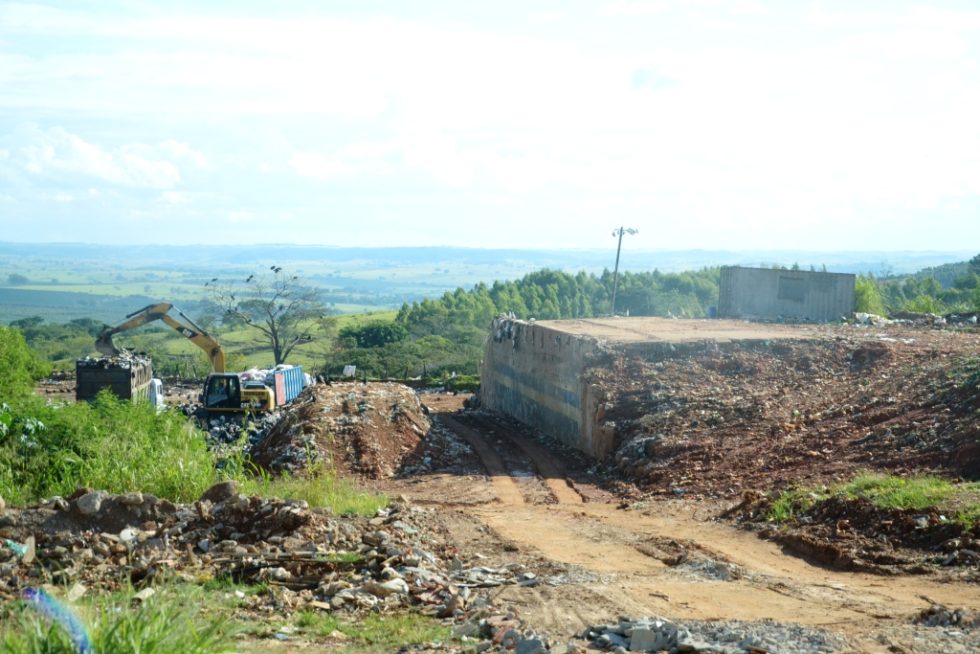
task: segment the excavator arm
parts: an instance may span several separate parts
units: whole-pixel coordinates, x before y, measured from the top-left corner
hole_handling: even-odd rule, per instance
[[[206,352],[211,362],[213,372],[220,373],[225,372],[225,359],[223,350],[217,341],[182,312],[169,303],[159,303],[150,305],[128,315],[125,321],[116,326],[107,328],[100,333],[96,340],[96,349],[101,353],[108,356],[117,355],[122,352],[114,345],[112,338],[117,333],[133,329],[156,320],[161,320]],[[171,312],[177,314],[181,319],[172,316]]]

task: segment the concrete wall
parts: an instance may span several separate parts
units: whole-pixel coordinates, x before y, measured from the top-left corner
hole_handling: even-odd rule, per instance
[[[855,275],[848,274],[736,267],[722,267],[721,272],[720,293],[718,315],[722,318],[761,319],[782,319],[790,321],[829,322],[851,314],[854,310]]]
[[[605,456],[614,446],[614,430],[604,422],[605,393],[596,385],[590,383],[587,371],[608,357],[596,339],[562,332],[531,322],[499,318],[494,321],[481,370],[481,402],[484,407],[509,415],[597,458]]]

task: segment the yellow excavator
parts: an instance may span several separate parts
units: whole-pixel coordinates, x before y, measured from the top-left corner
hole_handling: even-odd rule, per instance
[[[225,356],[222,348],[216,340],[181,311],[168,302],[149,305],[126,316],[126,320],[118,325],[104,329],[96,339],[96,350],[107,356],[116,356],[123,352],[114,345],[112,338],[117,333],[133,329],[158,319],[170,326],[207,353],[213,370],[206,379],[202,401],[207,412],[215,413],[249,411],[258,412],[268,411],[276,407],[274,391],[259,381],[243,383],[238,373],[225,373]]]

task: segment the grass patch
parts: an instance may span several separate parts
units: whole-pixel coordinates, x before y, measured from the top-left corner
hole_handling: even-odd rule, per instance
[[[415,613],[393,614],[386,615],[372,614],[357,622],[342,620],[329,613],[303,611],[295,617],[295,626],[309,636],[322,639],[342,633],[349,645],[337,651],[344,652],[387,652],[401,650],[404,646],[420,645],[436,641],[445,642],[451,638],[451,630],[435,619]]]
[[[82,485],[117,493],[138,490],[176,501],[192,501],[218,479],[213,457],[200,434],[177,412],[158,413],[147,403],[130,403],[104,393],[92,404],[84,403],[56,405],[35,397],[25,397],[0,409],[0,494],[13,504],[23,504],[54,495],[68,495]]]
[[[770,508],[767,516],[770,521],[781,523],[790,520],[812,508],[815,504],[829,496],[826,492],[813,489],[791,489],[784,492],[775,500]]]
[[[140,604],[134,604],[132,592],[99,598],[69,608],[87,629],[90,643],[95,654],[209,654],[232,651],[234,647],[232,639],[237,627],[226,616],[212,611],[207,614],[200,608],[210,603],[201,590],[190,586],[164,588]],[[25,602],[15,602],[4,607],[0,613],[0,654],[75,654],[77,650],[65,629],[41,614]]]
[[[220,470],[215,469],[216,454],[207,449],[204,435],[175,410],[158,413],[147,403],[123,401],[103,392],[94,403],[54,405],[35,397],[26,397],[11,405],[0,405],[0,495],[12,505],[22,505],[56,495],[67,496],[83,485],[115,493],[140,491],[178,502],[195,501],[208,487],[226,478],[238,481],[243,493],[305,501],[312,507],[328,507],[337,515],[353,514],[371,516],[388,503],[386,496],[362,492],[351,482],[338,478],[333,472],[314,467],[306,477],[255,475],[246,462],[234,458]]]
[[[936,477],[926,476],[910,478],[862,473],[849,483],[842,486],[839,491],[852,498],[866,498],[879,508],[892,509],[922,509],[939,505],[958,492],[958,487],[950,482]]]
[[[271,496],[285,499],[306,501],[312,508],[329,508],[336,515],[349,515],[374,516],[379,509],[387,505],[389,500],[386,496],[361,491],[350,482],[337,478],[335,473],[313,469],[308,476],[303,477],[284,474],[275,478],[266,474],[238,479],[243,492],[250,495]]]
[[[955,483],[933,476],[902,477],[862,472],[849,482],[832,487],[795,489],[784,491],[773,503],[767,515],[769,520],[780,524],[810,510],[818,503],[834,496],[841,496],[851,499],[866,499],[879,508],[893,510],[921,510],[933,507],[948,514],[967,528],[971,528],[980,521],[980,482]]]

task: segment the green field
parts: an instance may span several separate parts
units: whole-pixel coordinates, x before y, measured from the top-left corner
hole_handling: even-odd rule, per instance
[[[193,373],[204,375],[209,369],[209,363],[204,353],[196,346],[168,327],[157,323],[115,335],[114,342],[117,347],[139,351],[154,352],[154,366],[160,374],[168,375],[177,368],[182,375]],[[252,368],[271,368],[273,364],[271,352],[256,330],[245,328],[224,331],[219,328],[211,332],[225,350],[228,368],[232,370],[242,370]],[[308,370],[321,368],[330,347],[331,342],[315,342],[298,348],[289,358],[289,363],[303,366]],[[392,309],[362,313],[341,315],[336,317],[338,329],[348,326],[356,326],[372,320],[393,320],[397,312]],[[96,356],[93,340],[91,355]],[[69,360],[61,365],[70,365]]]

